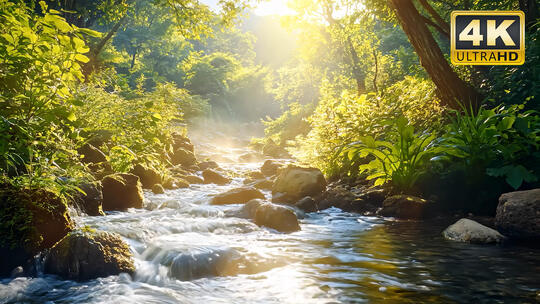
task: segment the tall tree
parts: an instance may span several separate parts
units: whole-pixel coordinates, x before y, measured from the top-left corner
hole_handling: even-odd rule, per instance
[[[83,0],[77,1],[71,0],[61,1],[49,0],[53,8],[63,12],[68,22],[79,27],[92,27],[98,23],[103,24],[99,29],[107,32],[99,40],[90,45],[91,50],[89,55],[90,61],[86,64],[85,71],[86,76],[92,72],[96,66],[99,55],[105,47],[122,27],[127,27],[138,24],[137,22],[147,17],[139,15],[149,13],[140,7],[158,7],[166,9],[173,15],[180,34],[189,39],[198,39],[202,36],[207,36],[211,34],[212,30],[218,26],[228,26],[232,24],[236,16],[247,6],[247,0],[236,1],[228,0],[219,0],[221,8],[220,13],[216,13],[199,0],[103,0],[95,1]],[[130,54],[135,58],[136,52]]]
[[[421,64],[429,75],[437,87],[439,96],[442,102],[449,107],[457,109],[460,107],[460,103],[477,108],[481,100],[480,94],[463,80],[459,78],[447,61],[436,41],[433,37],[425,22],[417,22],[424,19],[415,6],[412,0],[390,0],[391,4],[394,9],[399,22],[419,57]]]

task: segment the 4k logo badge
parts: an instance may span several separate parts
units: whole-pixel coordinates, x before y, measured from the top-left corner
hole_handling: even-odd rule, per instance
[[[451,14],[451,62],[456,65],[520,65],[524,63],[525,54],[524,29],[524,13],[521,11],[453,11]]]

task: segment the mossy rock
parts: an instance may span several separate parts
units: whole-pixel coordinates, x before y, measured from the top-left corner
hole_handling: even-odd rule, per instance
[[[191,152],[194,152],[194,147],[189,138],[185,136],[182,134],[176,132],[172,134],[173,144],[173,149],[175,150],[181,148]]]
[[[46,189],[35,189],[23,188],[19,189],[7,184],[1,184],[0,189],[0,236],[0,248],[2,264],[0,268],[0,274],[6,274],[26,260],[43,250],[51,247],[73,229],[74,225],[68,214],[68,209],[65,200],[56,194]]]
[[[185,168],[186,168],[192,165],[196,164],[197,161],[195,156],[193,152],[185,149],[181,147],[180,147],[176,149],[175,149],[173,154],[171,156],[170,154],[171,162],[174,165],[180,165]]]
[[[135,270],[133,259],[129,247],[118,234],[88,230],[86,231],[78,231],[70,233],[54,246],[50,250],[45,259],[45,272],[58,275],[65,279],[82,281],[124,273],[133,273]]]
[[[292,204],[305,197],[310,196],[314,197],[323,192],[326,188],[327,183],[321,171],[316,168],[306,168],[290,165],[288,167],[281,170],[274,183],[272,189],[273,201],[281,203]]]
[[[79,192],[75,193],[71,202],[77,210],[91,216],[103,216],[105,215],[102,208],[103,199],[102,188],[101,182],[97,181],[93,182],[90,182],[79,185],[79,187],[85,194]]]
[[[138,176],[144,189],[152,189],[152,187],[156,184],[161,184],[162,182],[162,178],[160,174],[156,170],[149,168],[146,167],[140,164],[136,164],[130,173],[135,175]]]
[[[108,211],[124,211],[130,208],[142,208],[144,199],[141,183],[136,175],[125,173],[120,174],[114,174],[106,176],[102,181],[103,189],[103,210]]]

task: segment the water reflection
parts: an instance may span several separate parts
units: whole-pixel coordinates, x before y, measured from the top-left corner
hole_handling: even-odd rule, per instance
[[[451,222],[439,221],[428,223],[383,220],[379,218],[361,217],[332,208],[316,214],[308,214],[301,222],[301,231],[285,234],[258,227],[248,220],[229,216],[241,206],[212,206],[208,204],[210,196],[241,185],[243,179],[236,177],[230,186],[198,185],[157,195],[146,193],[146,198],[158,207],[154,210],[135,210],[113,213],[105,217],[81,217],[80,224],[121,234],[130,245],[134,254],[137,270],[134,276],[121,275],[80,283],[61,280],[53,276],[0,280],[0,303],[194,303],[466,303],[471,302],[486,303],[535,302],[540,291],[540,249],[512,246],[478,246],[445,241],[439,234]],[[237,174],[259,168],[261,163],[240,164],[232,161],[221,165]],[[215,149],[232,159],[239,152],[237,148]]]

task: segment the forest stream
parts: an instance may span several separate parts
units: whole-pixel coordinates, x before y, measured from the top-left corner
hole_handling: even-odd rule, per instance
[[[303,214],[299,211],[301,231],[287,234],[255,225],[252,221],[234,216],[240,205],[209,205],[210,196],[242,185],[243,178],[237,176],[230,185],[220,186],[214,184],[192,185],[188,188],[167,191],[158,195],[145,191],[146,209],[131,209],[127,212],[108,212],[108,216],[94,217],[81,216],[74,218],[79,225],[120,234],[129,244],[134,255],[136,270],[133,276],[123,274],[84,282],[66,281],[54,276],[41,274],[34,278],[24,277],[0,280],[0,302],[5,303],[338,303],[383,303],[531,303],[538,299],[536,294],[540,288],[540,249],[510,245],[475,245],[445,240],[440,233],[453,219],[433,222],[399,221],[387,218],[361,216],[332,208],[315,213]],[[208,158],[218,155],[233,160],[248,149],[216,146],[208,142],[199,142],[195,149]],[[241,163],[234,161],[218,163],[221,167],[243,177],[246,172],[259,169],[262,163]]]

